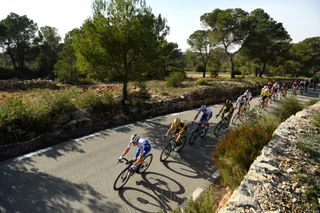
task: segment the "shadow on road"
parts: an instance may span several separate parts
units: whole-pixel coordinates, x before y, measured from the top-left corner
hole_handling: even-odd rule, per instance
[[[14,162],[0,166],[0,212],[71,212],[80,212],[84,211],[97,212],[119,212],[118,210],[120,206],[107,200],[105,197],[96,191],[90,186],[86,184],[76,184],[58,177],[52,176],[34,169],[27,169],[26,166],[32,164],[31,160],[22,162]],[[85,206],[88,209],[81,209]]]
[[[139,212],[158,212],[160,208],[165,212],[172,211],[171,204],[173,201],[177,205],[181,205],[186,199],[182,197],[185,192],[185,188],[177,181],[172,178],[162,174],[154,172],[146,172],[142,174],[142,180],[137,182],[137,186],[142,186],[147,191],[139,189],[130,187],[126,187],[119,191],[119,195],[122,200],[130,207]],[[155,210],[150,210],[150,208]],[[128,199],[130,196],[130,200]]]

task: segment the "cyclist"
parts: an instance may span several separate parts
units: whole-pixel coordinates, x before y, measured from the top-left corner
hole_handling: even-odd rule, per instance
[[[132,146],[135,147],[137,147],[135,155],[135,157],[132,161],[134,162],[132,166],[130,167],[135,171],[139,170],[138,169],[143,163],[146,156],[151,150],[151,145],[149,141],[149,140],[141,138],[140,137],[138,134],[133,134],[130,138],[130,139],[129,143],[127,147],[123,152],[119,159],[120,160],[127,154]]]
[[[208,121],[211,119],[212,115],[212,111],[209,106],[208,108],[206,105],[201,105],[201,106],[199,110],[194,119],[194,121],[196,121],[198,116],[199,116],[200,112],[202,112],[203,113],[201,118],[200,119],[200,123],[204,125],[205,126],[205,130],[202,134],[201,137],[204,137],[206,133],[208,130],[209,126]]]
[[[250,91],[248,90],[247,89],[243,95],[245,96],[246,100],[246,101],[245,105],[249,107],[250,109],[250,102],[252,99],[252,95]]]
[[[243,111],[244,105],[246,102],[246,97],[245,95],[241,95],[237,100],[236,103],[236,107],[238,110],[239,115],[242,115]]]
[[[268,97],[270,96],[271,92],[268,87],[265,87],[261,92],[261,105],[263,106],[267,106],[268,102]]]
[[[212,109],[211,111],[210,107],[208,107],[205,105],[201,105],[200,109],[199,110],[194,119],[194,121],[196,121],[198,116],[199,116],[200,112],[202,112],[203,113],[201,118],[200,119],[200,123],[205,124],[203,125],[208,126],[208,121],[211,119],[212,115]]]
[[[230,99],[227,99],[225,102],[225,103],[219,112],[216,116],[217,118],[222,112],[222,117],[227,121],[228,125],[229,125],[231,118],[235,108],[234,107]],[[226,117],[225,114],[227,113],[228,113]]]
[[[299,84],[297,80],[295,80],[292,85],[293,94],[296,95],[296,92],[299,87]]]
[[[179,144],[180,140],[180,139],[187,129],[187,125],[183,122],[182,122],[180,118],[175,118],[171,125],[166,134],[166,138],[169,135],[173,135],[173,136],[175,140],[177,145]]]

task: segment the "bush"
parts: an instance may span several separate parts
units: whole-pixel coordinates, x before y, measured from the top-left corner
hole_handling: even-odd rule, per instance
[[[8,97],[10,98],[6,98],[0,106],[0,128],[8,128],[10,133],[10,130],[15,128],[18,126],[20,126],[23,121],[24,121],[27,114],[26,107],[23,103],[21,99],[18,97]]]
[[[70,91],[63,91],[53,92],[51,91],[50,93],[48,92],[43,95],[43,99],[48,107],[49,109],[50,115],[53,116],[56,114],[64,113],[68,113],[73,111],[76,110],[76,106],[75,105],[72,101],[73,95],[74,95],[72,90]]]
[[[279,106],[276,110],[275,108],[274,114],[282,120],[280,121],[283,121],[290,117],[290,116],[295,114],[303,109],[303,104],[296,98],[294,96],[290,96],[279,104]]]
[[[185,78],[185,73],[181,72],[174,72],[172,73],[167,77],[165,79],[167,86],[172,87],[177,87],[181,86],[183,81]]]
[[[273,132],[276,128],[280,122],[276,119],[272,117],[263,117],[250,124],[244,124],[228,133],[220,142],[213,154],[215,161],[217,167],[221,174],[222,179],[229,187],[233,189],[237,187],[240,183],[247,172],[250,166],[255,159],[259,154],[262,148],[269,142],[272,137]]]
[[[197,80],[197,83],[195,84],[200,85],[209,85],[208,81],[205,79],[201,79]]]
[[[113,98],[112,94],[107,93],[103,93],[99,95],[97,94],[93,91],[89,91],[84,93],[80,96],[79,103],[80,107],[82,108],[86,108],[89,112],[96,113],[102,113],[108,111],[110,111],[110,105],[115,102]]]

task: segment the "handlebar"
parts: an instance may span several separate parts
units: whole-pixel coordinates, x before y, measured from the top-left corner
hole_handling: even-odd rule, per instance
[[[118,163],[124,163],[125,162],[127,164],[131,163],[130,162],[128,159],[124,158],[120,159],[118,159]]]

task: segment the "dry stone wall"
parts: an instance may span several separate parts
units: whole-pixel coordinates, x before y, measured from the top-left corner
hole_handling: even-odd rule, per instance
[[[319,212],[320,200],[319,196],[314,198],[318,204],[312,205],[307,199],[308,187],[299,177],[303,177],[310,180],[310,184],[314,187],[320,185],[320,161],[319,157],[320,149],[320,127],[313,123],[313,118],[320,113],[320,102],[292,116],[279,126],[274,133],[273,138],[263,149],[260,156],[254,161],[241,184],[233,193],[224,207],[218,213],[241,212]],[[305,145],[309,151],[301,150],[301,144]],[[318,154],[312,156],[312,152]],[[316,187],[315,190],[320,189]]]

